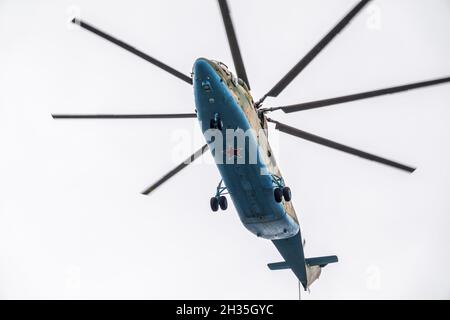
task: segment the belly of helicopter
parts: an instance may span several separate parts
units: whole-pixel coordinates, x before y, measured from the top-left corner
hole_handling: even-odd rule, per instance
[[[196,97],[197,116],[213,157],[219,170],[230,197],[239,215],[240,219],[246,228],[257,236],[268,239],[278,239],[290,237],[296,234],[299,229],[298,223],[291,216],[286,213],[286,205],[284,201],[277,203],[274,198],[274,183],[272,175],[259,147],[257,133],[253,130],[247,117],[240,106],[232,96],[218,97],[204,99],[203,95]],[[239,130],[245,133],[245,143],[241,146],[227,142],[231,135]],[[221,130],[211,127],[214,120],[221,121]],[[250,152],[256,152],[256,156],[250,156]]]

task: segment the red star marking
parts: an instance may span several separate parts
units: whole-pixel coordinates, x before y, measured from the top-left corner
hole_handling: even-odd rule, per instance
[[[226,152],[226,153],[229,158],[236,157],[241,158],[242,156],[242,148],[237,148],[229,147]]]

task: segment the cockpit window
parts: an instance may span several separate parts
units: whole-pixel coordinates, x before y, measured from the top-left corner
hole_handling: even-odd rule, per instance
[[[234,86],[237,87],[238,85],[238,79],[235,75],[231,73],[231,80]]]
[[[228,66],[222,62],[218,62],[219,65],[226,70],[228,70]]]
[[[224,64],[225,63],[218,61],[214,61],[216,62],[218,66],[220,66],[223,71],[228,75],[232,74],[231,73],[228,68],[228,66]]]
[[[235,87],[239,87],[237,86],[239,85],[245,89],[247,91],[249,91],[249,89],[247,85],[243,80],[239,78],[235,75],[229,70],[227,65],[222,62],[213,60],[215,61],[214,62],[231,78],[231,81]]]
[[[245,88],[246,91],[249,91],[249,89],[246,83],[240,78],[239,77],[238,82],[241,86]]]

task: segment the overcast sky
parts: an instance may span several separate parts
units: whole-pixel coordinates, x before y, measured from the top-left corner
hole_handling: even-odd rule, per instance
[[[67,22],[75,14],[189,75],[196,58],[202,56],[222,61],[233,67],[218,6],[214,0],[102,1],[0,0],[0,298],[203,298],[296,299],[298,295],[297,278],[289,271],[270,272],[265,264],[282,259],[271,242],[257,238],[243,227],[232,204],[226,212],[211,213],[208,202],[221,178],[214,164],[202,163],[190,166],[147,198],[139,193],[175,165],[179,133],[188,133],[193,150],[204,143],[196,120],[54,121],[51,112],[127,113],[191,112],[195,109],[192,88],[148,63]],[[450,84],[294,114],[274,113],[270,117],[337,141],[418,167],[416,172],[409,174],[271,131],[271,140],[276,144],[278,162],[292,193],[306,243],[305,256],[338,254],[340,262],[326,267],[304,299],[450,298],[450,125]],[[450,75],[450,0],[374,0],[307,68],[277,99],[267,98],[266,106],[289,104],[442,77]],[[358,1],[354,0],[229,1],[249,79],[256,99],[265,93]]]

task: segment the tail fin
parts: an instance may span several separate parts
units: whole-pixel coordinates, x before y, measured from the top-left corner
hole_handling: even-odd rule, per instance
[[[332,256],[328,256],[309,258],[305,259],[307,278],[307,287],[309,288],[313,282],[319,278],[323,267],[330,263],[334,263],[338,262],[338,257],[334,255]]]
[[[288,238],[282,239],[272,240],[273,243],[279,251],[285,262],[272,264],[268,267],[275,270],[290,268],[296,276],[304,288],[306,289],[308,285],[307,274],[304,255],[303,248],[301,241],[301,235],[299,231],[296,235]]]
[[[277,240],[271,240],[285,260],[284,262],[269,263],[268,266],[270,270],[276,270],[291,269],[297,277],[306,291],[314,281],[319,278],[321,272],[321,268],[325,267],[328,264],[338,262],[337,255],[309,258],[304,259],[303,247],[300,240],[301,238],[300,232],[294,236],[289,238]]]

